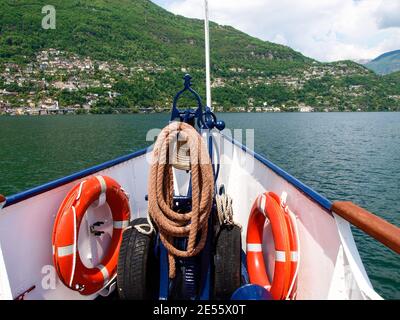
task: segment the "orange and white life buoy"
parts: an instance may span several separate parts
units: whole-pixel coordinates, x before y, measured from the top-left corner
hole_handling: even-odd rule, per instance
[[[297,249],[296,238],[293,233],[288,215],[281,206],[279,196],[271,192],[259,196],[252,207],[247,230],[247,261],[248,271],[251,283],[262,286],[271,292],[274,299],[279,300],[286,299],[289,289],[290,289],[297,266],[297,256],[296,251]],[[263,233],[266,219],[269,219],[275,244],[275,266],[272,284],[268,276],[263,254]]]
[[[96,176],[88,179],[75,186],[68,194],[60,207],[54,224],[52,240],[54,264],[59,277],[64,284],[71,289],[79,292],[83,295],[90,295],[99,291],[114,277],[116,273],[119,250],[122,239],[122,234],[124,229],[129,226],[130,218],[130,209],[128,197],[119,184],[111,178],[104,176]],[[78,249],[78,234],[83,217],[90,206],[101,198],[99,197],[104,197],[111,211],[113,219],[113,229],[111,241],[108,249],[99,265],[93,268],[87,268],[81,260]]]

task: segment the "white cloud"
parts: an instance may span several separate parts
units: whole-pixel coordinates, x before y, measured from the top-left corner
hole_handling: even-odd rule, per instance
[[[384,1],[378,9],[376,15],[379,27],[384,29],[385,28],[400,27],[400,1],[398,0],[386,0],[388,1]]]
[[[346,59],[370,59],[388,51],[400,49],[400,0],[209,0],[211,20],[226,25],[231,25],[258,38],[287,45],[304,54],[322,61],[330,61]],[[203,18],[203,0],[155,0],[172,12],[190,17]]]

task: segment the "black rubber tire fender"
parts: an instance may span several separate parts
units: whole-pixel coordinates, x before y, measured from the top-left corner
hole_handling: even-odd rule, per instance
[[[220,229],[217,235],[215,243],[214,268],[213,291],[213,299],[218,300],[229,300],[234,292],[241,286],[241,228],[235,225],[232,226],[224,225]]]
[[[119,255],[117,273],[117,284],[119,296],[123,300],[151,300],[155,298],[155,295],[158,291],[159,265],[154,253],[155,234],[147,235],[140,233],[134,226],[142,224],[147,224],[147,218],[139,218],[130,223],[131,227],[124,231]]]

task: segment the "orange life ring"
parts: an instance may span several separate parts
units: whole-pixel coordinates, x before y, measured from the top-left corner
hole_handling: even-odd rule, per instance
[[[118,255],[122,237],[123,230],[129,225],[130,219],[130,209],[128,197],[119,184],[111,178],[104,176],[96,176],[88,179],[75,186],[67,195],[58,211],[53,230],[52,240],[54,265],[61,281],[68,287],[73,290],[78,291],[83,295],[90,295],[99,291],[115,276],[117,267]],[[109,206],[112,213],[113,221],[113,230],[111,242],[108,250],[105,254],[100,264],[93,268],[87,268],[83,263],[80,257],[78,249],[78,234],[82,220],[89,206],[99,199],[101,195],[105,196],[106,201]]]
[[[283,208],[281,207],[279,197],[275,194],[270,192],[259,196],[253,205],[249,219],[247,231],[247,261],[248,271],[251,283],[262,286],[271,292],[273,298],[277,300],[285,299],[288,292],[291,280],[292,267],[291,262],[291,241],[286,216]],[[269,219],[275,244],[275,266],[272,284],[268,276],[262,249],[263,237],[263,232],[266,219]]]
[[[285,218],[287,226],[290,244],[291,255],[290,256],[291,263],[290,284],[292,286],[289,298],[293,299],[295,296],[297,288],[297,277],[295,280],[298,262],[298,247],[296,229],[293,225],[293,221],[289,214],[289,207],[281,202],[281,200],[278,195],[274,193],[269,194],[280,204],[283,209],[285,214]],[[293,280],[295,282],[292,284]],[[290,286],[289,288],[290,291]]]

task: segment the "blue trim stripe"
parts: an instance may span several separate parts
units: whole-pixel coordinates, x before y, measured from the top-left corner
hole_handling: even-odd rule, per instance
[[[146,154],[147,152],[151,151],[151,148],[147,148],[139,151],[104,163],[68,176],[48,183],[43,185],[23,192],[6,198],[6,203],[4,207],[10,206],[35,196],[46,192],[61,186],[80,179],[106,169]],[[222,135],[230,142],[239,147],[245,152],[252,156],[280,176],[290,183],[326,210],[330,212],[333,204],[327,199],[288,173],[261,155],[248,149],[248,148],[232,138],[225,135]]]
[[[312,200],[321,206],[326,210],[330,212],[332,207],[332,202],[312,189],[279,167],[256,152],[252,151],[242,144],[231,137],[225,136],[227,135],[222,134],[224,138],[231,142],[235,145],[239,147],[245,152],[252,156],[270,169],[295,187],[302,192]]]
[[[150,147],[131,154],[127,155],[121,157],[104,163],[79,172],[59,179],[29,190],[20,193],[6,198],[6,202],[4,207],[7,207],[23,201],[33,197],[64,185],[91,175],[101,171],[117,165],[138,157],[145,155],[149,151],[151,151],[151,147]]]

